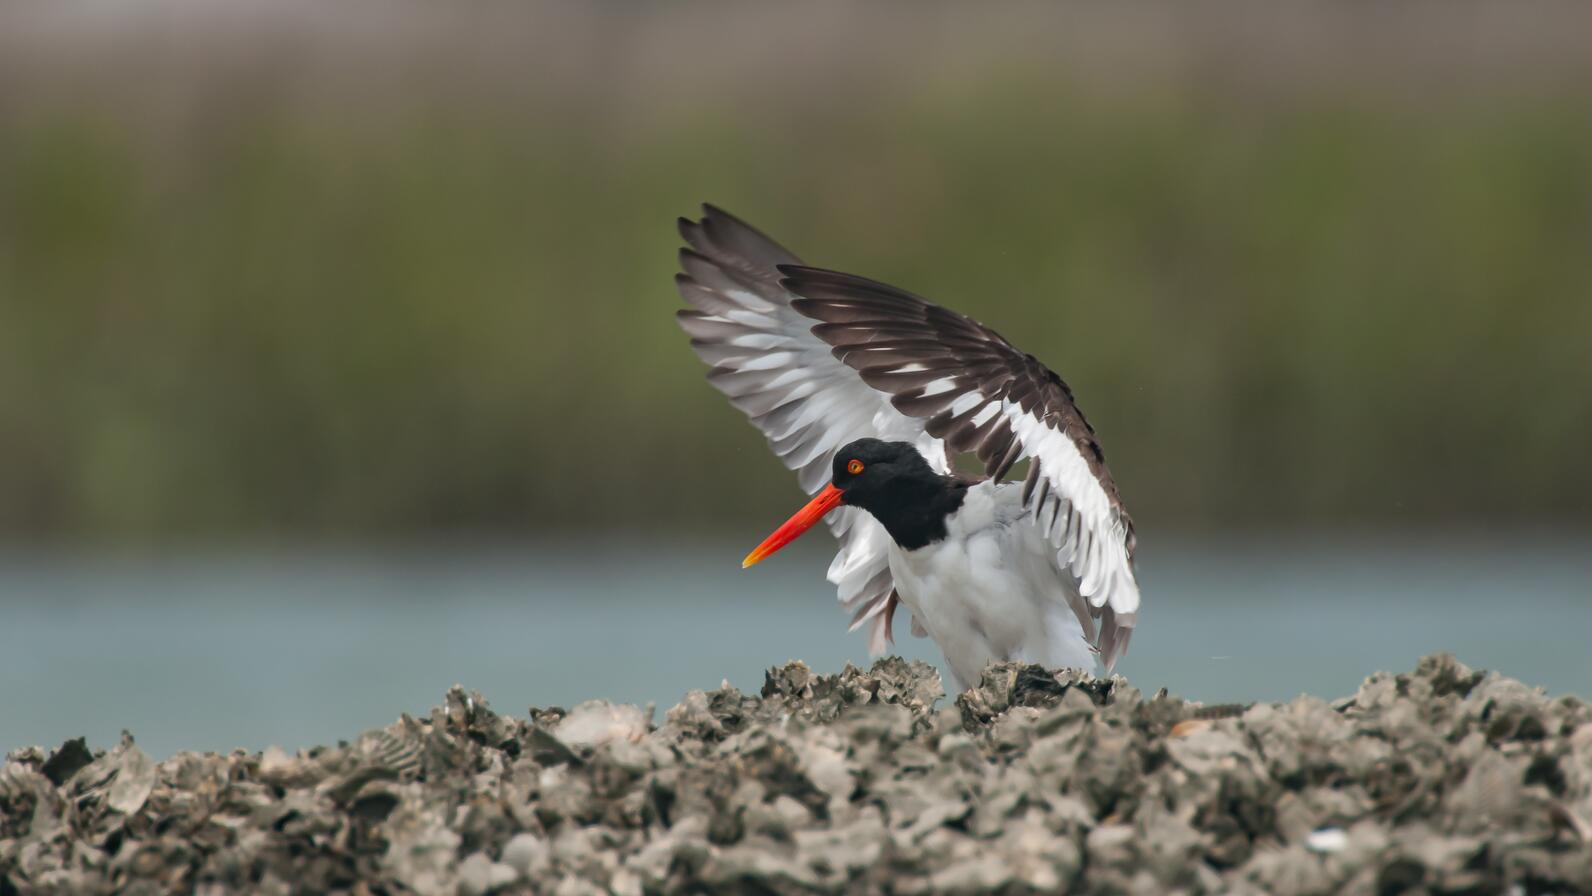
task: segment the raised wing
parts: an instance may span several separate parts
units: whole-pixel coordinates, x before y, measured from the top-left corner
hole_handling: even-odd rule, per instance
[[[1054,548],[1059,570],[1074,574],[1084,604],[1073,604],[1087,635],[1097,644],[1107,670],[1126,649],[1141,600],[1133,568],[1134,532],[1093,431],[1060,377],[999,335],[970,318],[891,286],[848,274],[783,263],[780,284],[798,297],[790,307],[819,323],[811,331],[870,386],[888,393],[896,410],[921,420],[928,435],[943,439],[953,452],[974,452],[997,482],[1021,459],[1031,459],[1021,498],[1033,521]]]
[[[942,440],[927,435],[922,421],[895,410],[888,395],[872,388],[831,354],[830,346],[811,333],[814,321],[790,308],[794,297],[780,285],[779,265],[799,265],[796,257],[754,228],[708,204],[700,221],[680,219],[679,230],[689,247],[680,251],[681,272],[675,276],[680,294],[692,308],[678,311],[678,320],[698,355],[712,367],[707,378],[765,434],[774,453],[794,472],[807,494],[815,494],[830,480],[832,455],[842,446],[862,436],[912,442],[941,473],[949,470]],[[827,574],[844,608],[853,613],[852,630],[868,624],[870,651],[881,654],[891,641],[891,618],[896,600],[888,563],[889,534],[869,514],[856,508],[840,508],[826,518],[841,547]]]

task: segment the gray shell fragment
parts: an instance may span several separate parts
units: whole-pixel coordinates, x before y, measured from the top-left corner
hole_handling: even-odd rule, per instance
[[[130,741],[93,755],[81,744],[13,751],[0,771],[0,893],[240,892],[489,893],[1077,893],[1584,892],[1592,882],[1592,709],[1576,698],[1557,698],[1437,655],[1407,674],[1371,676],[1353,697],[1329,704],[1314,698],[1250,707],[1202,707],[1160,694],[1146,698],[1123,681],[1016,664],[996,665],[950,706],[931,667],[894,659],[823,676],[796,662],[770,670],[758,697],[727,688],[691,692],[655,725],[650,710],[598,702],[516,718],[495,714],[478,695],[455,687],[426,718],[407,717],[345,745],[297,753],[182,754],[157,765]]]

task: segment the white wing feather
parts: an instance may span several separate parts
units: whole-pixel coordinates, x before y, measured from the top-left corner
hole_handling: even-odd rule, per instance
[[[761,233],[721,210],[708,206],[700,223],[682,219],[679,229],[691,248],[681,251],[682,273],[676,277],[681,296],[694,307],[678,314],[698,356],[713,367],[707,378],[764,433],[774,453],[796,474],[803,491],[814,495],[830,481],[832,456],[842,446],[862,436],[912,442],[939,472],[948,472],[943,441],[926,434],[922,421],[897,412],[886,394],[872,388],[832,355],[830,347],[810,331],[815,322],[791,309],[792,295],[779,285],[778,265],[799,263],[795,257]],[[890,645],[893,584],[888,567],[889,535],[875,519],[857,508],[841,508],[826,518],[840,548],[827,574],[843,607],[853,615],[852,630],[867,625],[869,650],[877,656]]]
[[[895,408],[924,421],[925,432],[944,439],[950,451],[974,451],[997,481],[1020,460],[1032,461],[1021,497],[1030,521],[1053,546],[1058,576],[1071,576],[1076,590],[1058,587],[1058,597],[1069,602],[1108,670],[1125,651],[1141,602],[1133,566],[1134,535],[1131,521],[1123,509],[1093,433],[1061,378],[981,323],[885,284],[833,271],[784,264],[782,285],[799,297],[790,307],[821,323],[812,331],[867,383],[890,393]]]

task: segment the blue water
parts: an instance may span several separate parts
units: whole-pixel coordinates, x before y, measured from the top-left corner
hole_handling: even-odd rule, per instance
[[[152,753],[327,744],[435,705],[454,682],[480,691],[503,713],[600,697],[668,707],[687,690],[730,683],[755,691],[767,666],[798,657],[823,672],[868,661],[860,634],[850,635],[822,575],[828,560],[819,538],[799,544],[749,572],[737,568],[745,541],[616,539],[461,548],[191,550],[154,553],[0,552],[0,748],[53,744],[83,734],[93,747],[111,745],[125,727]],[[1117,670],[1147,692],[1159,687],[1205,702],[1286,699],[1304,691],[1332,698],[1348,693],[1371,671],[1409,669],[1422,654],[1448,649],[1473,666],[1492,668],[1555,692],[1592,695],[1592,551],[1587,539],[1484,538],[1153,541],[1141,546],[1140,572],[1147,603],[1131,652]],[[897,621],[900,653],[938,662],[936,650]]]

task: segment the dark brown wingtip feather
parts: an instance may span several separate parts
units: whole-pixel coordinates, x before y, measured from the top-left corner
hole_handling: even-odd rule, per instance
[[[762,231],[735,215],[711,203],[703,203],[704,216],[700,224],[703,234],[721,251],[741,258],[759,268],[759,276],[772,280],[777,278],[776,272],[768,270],[782,264],[799,264],[800,260],[794,253]]]
[[[690,247],[700,249],[707,245],[708,240],[701,223],[681,216],[677,221],[677,230],[679,235]]]
[[[701,206],[703,214],[702,222],[704,226],[715,224],[732,226],[755,234],[759,237],[770,242],[775,242],[761,231],[738,216],[713,203],[705,202]]]
[[[898,287],[862,276],[832,269],[802,264],[778,264],[777,269],[784,279],[805,287],[826,287],[845,290],[854,290],[860,293],[911,298],[916,303],[928,303],[926,300]]]
[[[781,276],[779,283],[782,288],[804,298],[830,302],[875,304],[920,315],[927,308],[935,307],[926,299],[894,286],[860,276],[832,270],[801,265],[782,264],[775,267]]]
[[[985,440],[993,426],[997,424],[998,417],[994,417],[982,424],[974,426],[969,418],[964,416],[953,421],[945,427],[944,442],[951,451],[959,453],[975,450]]]
[[[997,483],[1001,482],[1020,457],[1022,453],[1022,446],[1015,438],[1010,440],[1005,453],[998,461],[991,464],[987,467],[991,479]]]
[[[1041,463],[1037,457],[1030,461],[1030,467],[1024,482],[1021,494],[1021,502],[1024,507],[1028,507],[1035,488],[1040,478]]]
[[[689,336],[695,337],[692,331],[693,321],[699,319],[704,316],[702,312],[694,308],[682,308],[675,311],[674,318],[677,326]]]

